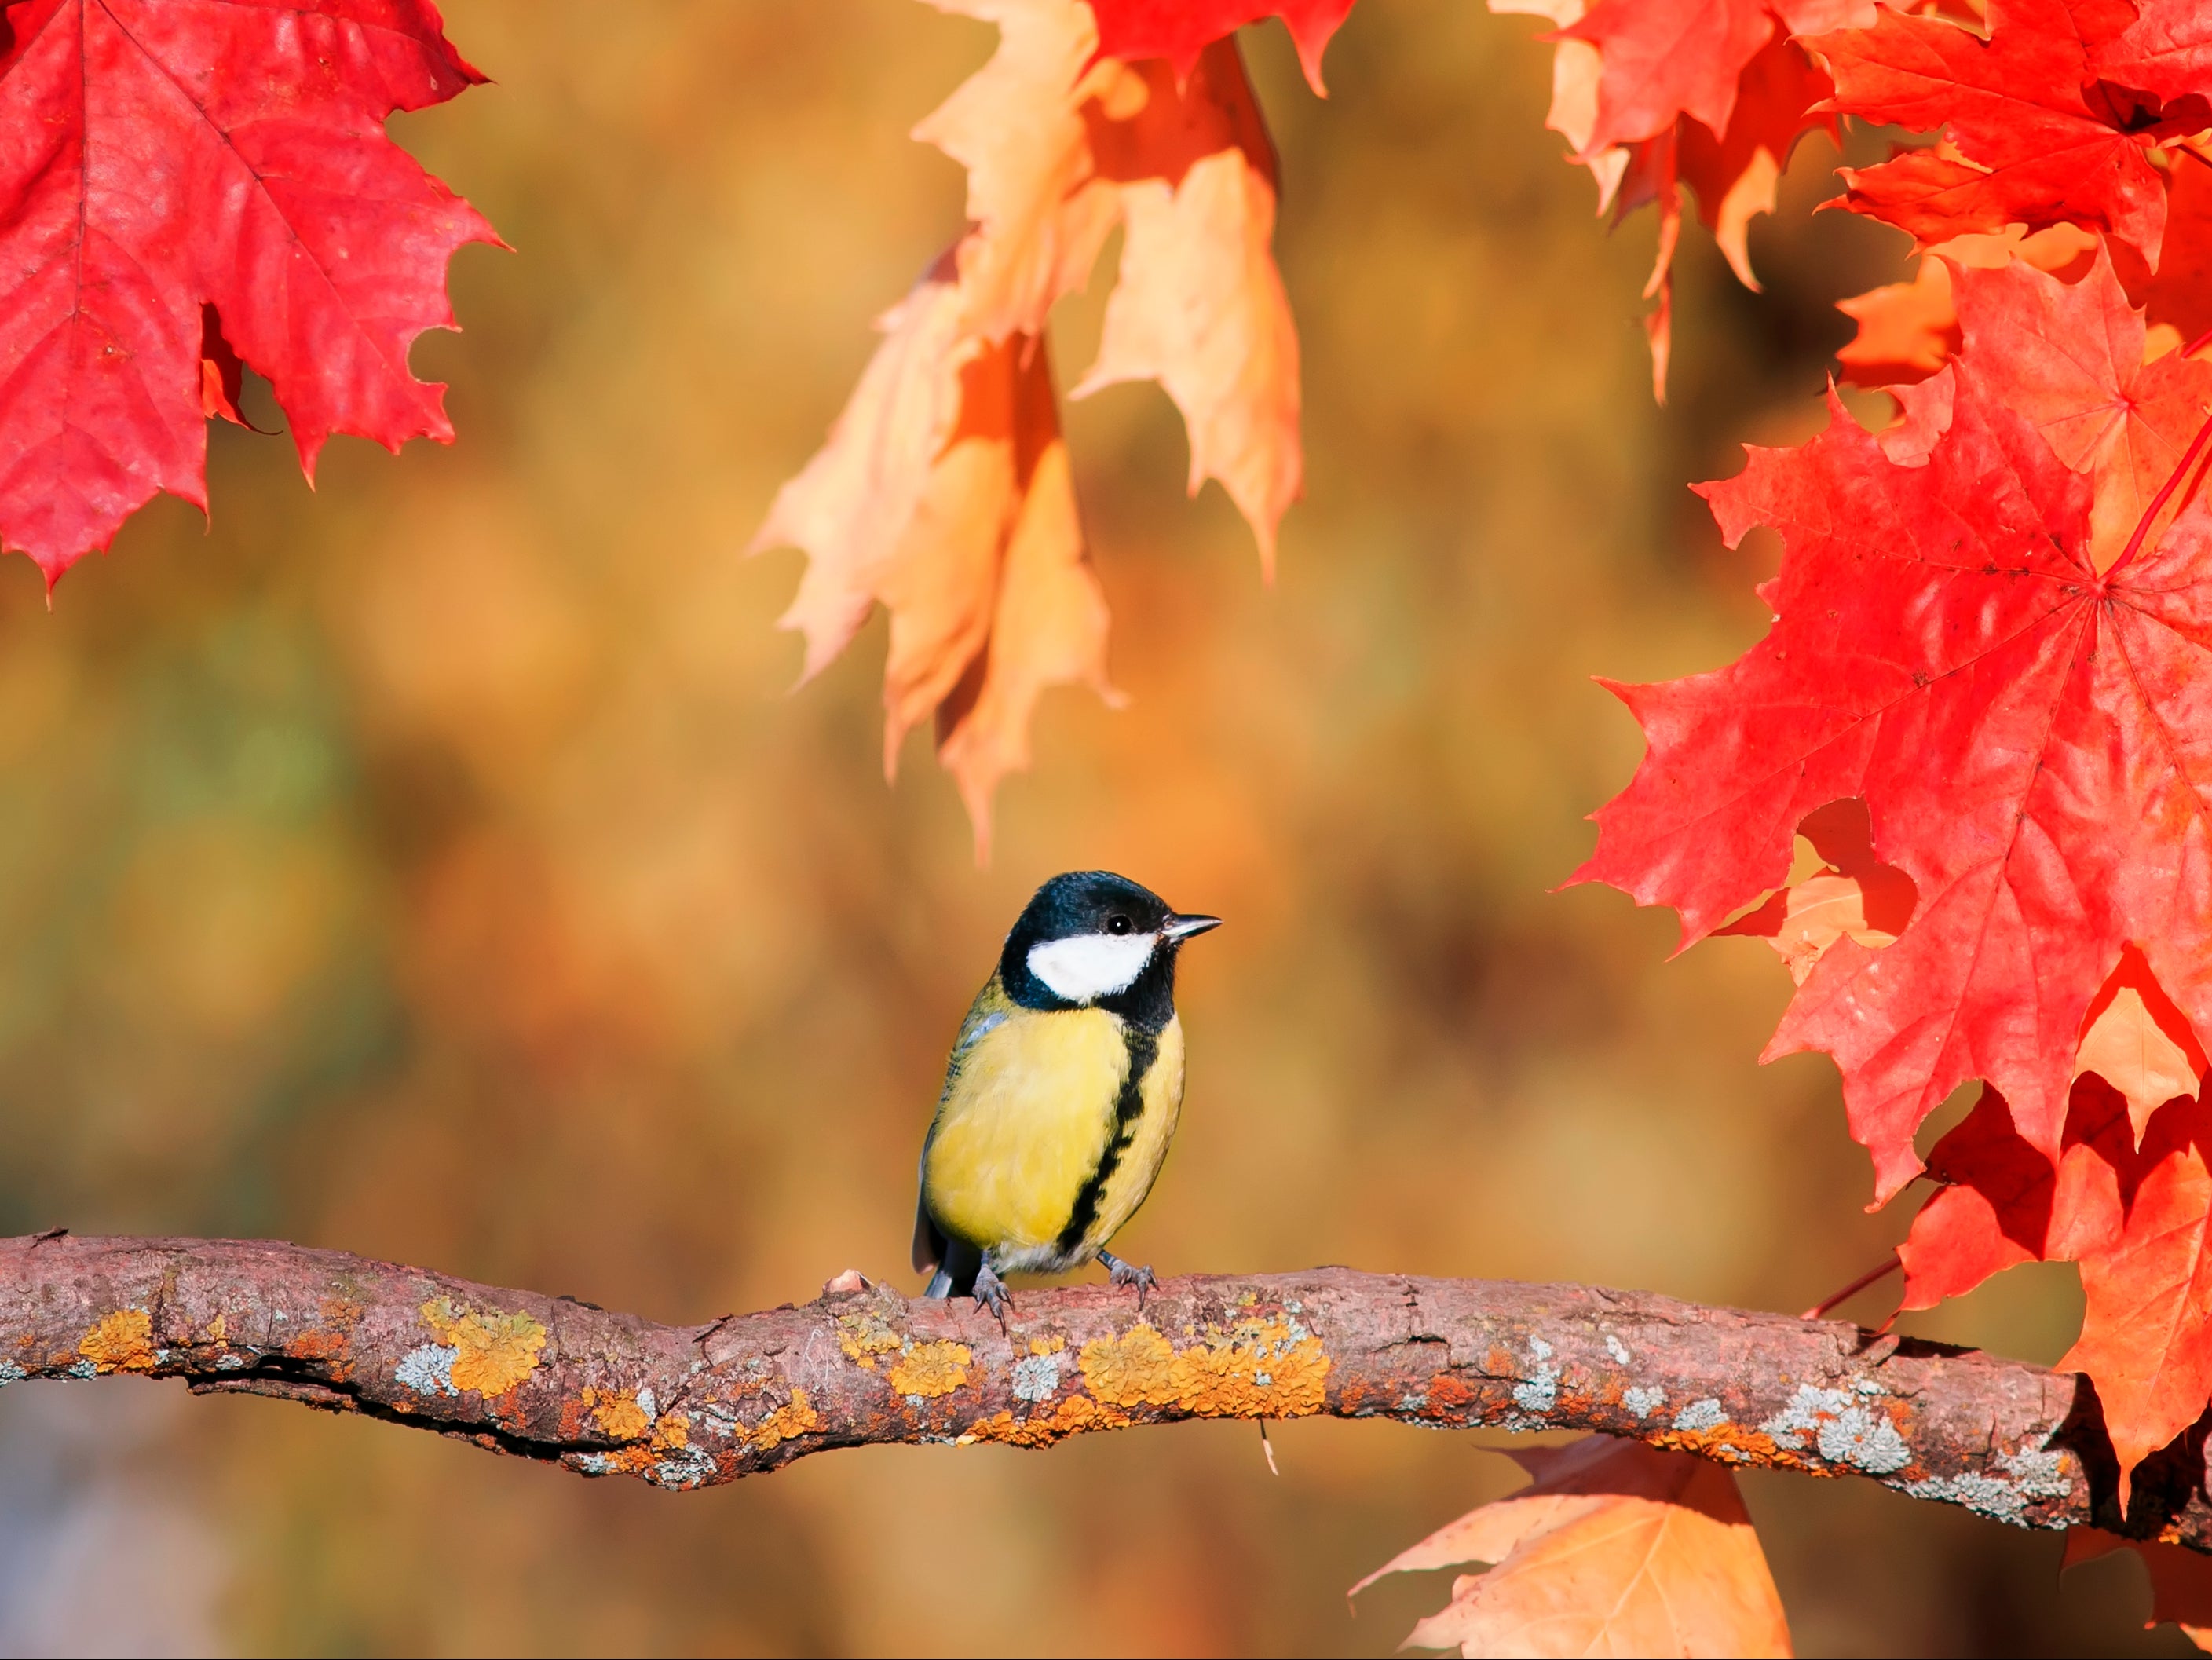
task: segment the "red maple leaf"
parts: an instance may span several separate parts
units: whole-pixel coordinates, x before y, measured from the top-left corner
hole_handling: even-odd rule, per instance
[[[1759,524],[1781,532],[1781,574],[1760,590],[1778,616],[1768,636],[1730,668],[1664,685],[1615,688],[1644,727],[1650,751],[1630,787],[1599,812],[1600,844],[1574,880],[1599,879],[1680,911],[1686,944],[1785,881],[1799,822],[1828,801],[1863,799],[1876,857],[1911,877],[1919,904],[1897,943],[1878,950],[1846,937],[1827,950],[1800,988],[1767,1053],[1824,1049],[1839,1064],[1852,1131],[1874,1156],[1878,1199],[1887,1200],[1919,1171],[1912,1133],[1954,1087],[1978,1077],[2002,1090],[2023,1137],[2056,1163],[2084,1012],[2130,940],[2197,1028],[2212,1031],[2212,698],[2199,655],[2212,642],[2212,514],[2192,502],[2160,539],[2132,544],[2101,574],[2091,555],[2092,480],[2068,467],[2017,404],[2065,342],[2029,344],[1990,364],[1970,349],[1940,375],[1910,392],[1908,426],[1881,437],[1860,429],[1832,396],[1829,430],[1796,451],[1753,449],[1743,474],[1704,489],[1731,545]],[[2193,470],[2207,432],[2202,428],[2170,485]]]
[[[2085,1372],[2094,1380],[2124,1480],[2135,1466],[2198,1419],[2212,1395],[2212,1177],[2205,1151],[2212,1134],[2212,1106],[2184,1096],[2154,1113],[2138,1149],[2124,1098],[2093,1073],[2076,1083],[2057,1164],[2021,1136],[2000,1094],[1987,1090],[1972,1113],[1931,1151],[1929,1173],[1945,1184],[1923,1207],[1899,1254],[1907,1274],[1903,1307],[1920,1310],[1968,1291],[1995,1272],[2030,1260],[2077,1262],[2085,1294],[2082,1330],[2059,1367]]]
[[[1774,210],[1778,182],[1797,138],[1818,127],[1836,132],[1836,118],[1824,110],[1832,86],[1761,3],[1682,8],[1673,0],[1608,0],[1585,13],[1583,0],[1489,0],[1493,12],[1538,15],[1557,22],[1553,101],[1546,125],[1566,138],[1599,185],[1601,214],[1611,209],[1615,224],[1644,204],[1656,204],[1659,245],[1644,296],[1656,302],[1644,319],[1652,358],[1654,396],[1663,404],[1671,346],[1672,265],[1680,228],[1681,182],[1693,186],[1699,212],[1741,282],[1756,290],[1747,240],[1752,218]],[[1802,0],[1787,11],[1792,27],[1832,27],[1871,11],[1870,0]]]
[[[1179,79],[1188,76],[1206,46],[1244,25],[1279,15],[1291,33],[1308,82],[1317,94],[1326,95],[1321,62],[1328,42],[1347,16],[1354,0],[1087,0],[1097,19],[1099,56],[1130,62],[1158,57],[1169,60]]]
[[[2070,284],[2017,259],[1997,270],[1957,269],[1952,280],[1965,345],[1984,365],[1995,365],[2008,405],[2035,425],[2065,465],[2094,477],[2091,559],[2100,569],[2112,563],[2140,523],[2192,438],[2212,398],[2212,366],[2171,351],[2146,364],[2147,330],[2100,250],[2086,276]]]
[[[1687,112],[1714,133],[1726,131],[1735,107],[1739,73],[1773,33],[1776,21],[1763,0],[1723,0],[1723,3],[1651,4],[1646,0],[1603,0],[1560,34],[1596,46],[1603,60],[1595,124],[1588,149],[1592,151],[1655,137],[1670,129],[1677,117]]]
[[[2212,1108],[2185,1098],[2155,1114],[2132,1165],[2136,1186],[2116,1236],[2097,1248],[2069,1251],[2080,1263],[2085,1304],[2081,1332],[2058,1365],[2088,1374],[2095,1383],[2114,1450],[2124,1474],[2197,1420],[2212,1395],[2212,1168],[2207,1168],[2207,1142],[2212,1140]]]
[[[2136,19],[2130,0],[1990,0],[1987,39],[1942,18],[1903,17],[1883,9],[1871,27],[1837,31],[1804,42],[1825,61],[1838,88],[1832,107],[1877,122],[1946,133],[1957,155],[1918,150],[1869,169],[1845,172],[1848,207],[1904,228],[1925,246],[2016,222],[2033,228],[2063,222],[2106,230],[2133,245],[2156,266],[2166,211],[2161,178],[2148,152],[2163,139],[2186,129],[2099,76],[2100,57]]]
[[[1958,265],[1996,270],[2016,258],[2069,280],[2080,276],[2099,247],[2142,264],[2125,243],[2108,243],[2097,234],[2063,223],[2029,234],[2015,225],[2002,234],[1973,234],[1937,245],[1921,256],[1912,280],[1892,283],[1837,301],[1837,307],[1857,323],[1857,337],[1837,351],[1840,379],[1869,388],[1914,383],[1936,372],[1959,348],[1962,339],[1952,295],[1951,270]],[[2169,261],[2173,237],[2170,224],[2167,240]]]
[[[1586,41],[1598,49],[1603,62],[1594,126],[1583,149],[1585,157],[1611,147],[1659,136],[1686,113],[1716,135],[1728,131],[1738,98],[1740,76],[1780,25],[1787,34],[1830,30],[1871,14],[1869,0],[1602,0],[1557,37]]]
[[[1779,36],[1765,45],[1741,69],[1733,112],[1725,129],[1709,129],[1699,120],[1686,117],[1679,125],[1678,159],[1680,177],[1697,192],[1700,216],[1711,229],[1739,280],[1754,291],[1759,288],[1750,265],[1747,244],[1748,221],[1756,214],[1773,212],[1780,175],[1797,141],[1809,132],[1824,130],[1837,137],[1837,120],[1823,107],[1832,88],[1826,76],[1791,40]]]
[[[2105,46],[2098,67],[2102,76],[2124,87],[2142,90],[2170,103],[2212,94],[2212,15],[2198,0],[2147,0],[2124,32]]]
[[[234,413],[237,359],[268,377],[310,476],[325,439],[349,431],[396,449],[410,436],[452,437],[440,386],[415,379],[406,357],[423,329],[453,325],[442,275],[459,245],[497,240],[488,223],[386,137],[386,117],[442,101],[483,78],[446,40],[435,7],[416,0],[20,0],[0,21],[0,264],[9,283],[0,309],[0,546],[28,552],[52,581],[160,490],[204,507],[205,416]]]
[[[2148,322],[2173,325],[2184,342],[2200,348],[2212,331],[2212,163],[2194,149],[2177,149],[2167,182],[2166,224],[2155,273],[2125,242],[2110,244],[2115,266],[2131,298],[2143,306]]]
[[[2141,1175],[2126,1101],[2113,1087],[2092,1073],[2075,1084],[2057,1164],[2021,1136],[2002,1094],[1985,1088],[1972,1112],[1931,1149],[1926,1173],[1942,1186],[1920,1209],[1898,1254],[1905,1273],[1902,1308],[1922,1310],[1972,1290],[1996,1272],[2030,1261],[2072,1260],[2107,1247],[2118,1236]]]

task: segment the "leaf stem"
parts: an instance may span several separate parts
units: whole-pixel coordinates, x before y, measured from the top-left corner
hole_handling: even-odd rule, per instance
[[[2108,579],[2129,563],[2139,550],[2154,520],[2192,466],[2212,435],[2212,415],[2207,415],[2181,459],[2144,512],[2124,551],[2105,574]]]
[[[1901,1268],[1901,1260],[1893,1251],[1880,1263],[1806,1310],[1800,1317],[1806,1320],[1816,1320],[1860,1292],[1874,1285]]]

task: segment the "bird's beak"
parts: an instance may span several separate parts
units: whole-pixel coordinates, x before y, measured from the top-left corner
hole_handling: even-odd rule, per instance
[[[1198,915],[1172,915],[1163,927],[1162,933],[1170,943],[1176,943],[1221,926],[1222,919],[1214,916]]]

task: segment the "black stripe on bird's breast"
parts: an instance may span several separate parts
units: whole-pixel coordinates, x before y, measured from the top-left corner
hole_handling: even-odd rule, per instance
[[[1136,1135],[1144,1113],[1143,1083],[1158,1057],[1158,1032],[1124,1022],[1124,1039],[1128,1051],[1128,1068],[1115,1104],[1114,1128],[1098,1164],[1076,1195],[1069,1219],[1056,1243],[1063,1254],[1076,1250],[1096,1219],[1105,1188]]]

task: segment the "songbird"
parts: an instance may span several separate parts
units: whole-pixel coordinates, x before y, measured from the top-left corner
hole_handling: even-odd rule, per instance
[[[1177,914],[1152,891],[1117,874],[1095,871],[1059,874],[1036,891],[1006,938],[997,968],[972,1003],[951,1053],[938,1106],[921,1153],[913,1261],[917,1270],[933,1270],[925,1296],[971,1295],[1003,1322],[1008,1298],[1000,1275],[1013,1272],[1061,1273],[1095,1260],[1142,1297],[1155,1278],[1105,1248],[1149,1195],[1178,1121],[1185,1083],[1185,1042],[1173,1000],[1175,966],[1183,941],[1220,925],[1216,916]]]

